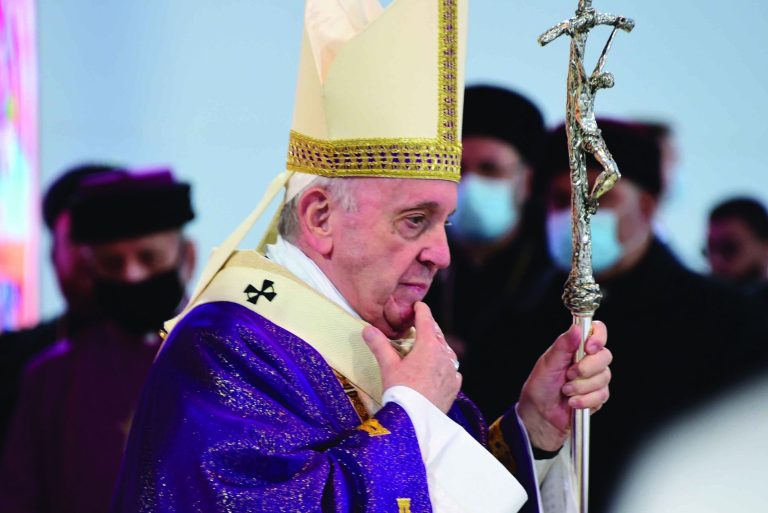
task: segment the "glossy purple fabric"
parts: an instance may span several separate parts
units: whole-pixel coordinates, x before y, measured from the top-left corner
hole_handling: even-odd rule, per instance
[[[402,408],[391,402],[375,415],[389,434],[374,436],[359,428],[360,420],[337,378],[319,354],[302,340],[238,304],[221,302],[199,306],[187,315],[169,337],[148,378],[141,405],[135,418],[112,508],[113,513],[206,512],[233,511],[242,512],[398,512],[397,498],[409,498],[412,512],[431,512],[424,468],[412,424]],[[472,424],[461,411],[456,413],[467,424]]]

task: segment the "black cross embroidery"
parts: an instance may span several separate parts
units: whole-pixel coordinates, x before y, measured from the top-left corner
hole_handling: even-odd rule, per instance
[[[253,304],[257,304],[259,298],[263,296],[270,302],[272,301],[277,294],[274,290],[274,282],[270,280],[264,279],[260,290],[255,288],[254,286],[250,284],[245,288],[244,293],[248,296],[247,301]]]

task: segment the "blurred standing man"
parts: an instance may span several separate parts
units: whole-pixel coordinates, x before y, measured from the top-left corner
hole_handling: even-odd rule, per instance
[[[763,204],[753,198],[739,197],[724,201],[713,208],[709,216],[707,244],[705,250],[713,276],[735,285],[750,294],[754,294],[768,302],[768,211]]]
[[[444,223],[455,207],[460,165],[459,139],[466,2],[454,0],[397,0],[384,11],[377,2],[307,1],[296,107],[287,168],[269,188],[266,203],[287,185],[276,233],[269,232],[265,257],[257,251],[233,251],[261,212],[261,206],[214,254],[186,311],[166,326],[172,328],[152,370],[132,431],[113,507],[114,512],[231,511],[374,512],[496,512],[539,511],[538,478],[559,510],[564,510],[568,479],[559,458],[533,463],[531,444],[553,458],[567,436],[572,408],[599,407],[607,400],[610,352],[604,348],[606,329],[599,322],[588,345],[590,355],[575,366],[572,362],[578,339],[574,330],[558,338],[533,370],[518,405],[489,429],[473,404],[458,392],[462,382],[455,356],[422,300],[437,270],[450,264]],[[484,446],[494,451],[509,467],[496,460]]]
[[[93,322],[99,316],[93,300],[91,279],[82,255],[82,247],[71,239],[71,218],[69,206],[84,180],[95,175],[120,172],[118,168],[99,164],[83,164],[66,171],[50,185],[43,198],[43,218],[52,238],[51,259],[59,288],[66,305],[65,311],[56,318],[41,322],[36,327],[0,334],[0,452],[2,447],[17,399],[21,374],[24,367],[34,355],[51,345],[57,340],[76,334]]]
[[[610,120],[597,120],[603,136],[622,174],[620,182],[600,200],[600,208],[591,219],[592,241],[592,266],[604,297],[595,317],[611,327],[612,351],[616,356],[611,385],[612,401],[592,423],[590,462],[590,512],[599,513],[610,511],[610,500],[626,466],[644,439],[676,415],[702,402],[765,361],[768,318],[757,310],[757,305],[731,290],[685,268],[667,246],[654,233],[653,228],[662,186],[660,152],[655,140],[632,123]],[[547,233],[551,257],[561,272],[554,276],[543,299],[521,328],[520,340],[541,345],[552,335],[570,324],[571,318],[562,301],[563,285],[571,265],[571,189],[565,129],[561,126],[549,136],[540,175],[547,193]],[[590,184],[602,169],[594,160],[588,160]],[[652,397],[654,406],[644,407]]]
[[[536,347],[521,343],[509,343],[506,330],[515,315],[534,302],[550,269],[543,233],[543,207],[531,194],[534,165],[545,131],[542,114],[532,102],[518,93],[498,87],[482,85],[466,88],[462,132],[462,180],[458,188],[457,208],[448,231],[452,260],[451,266],[438,274],[426,300],[462,362],[463,388],[488,418],[495,418],[503,414],[509,406],[510,398],[519,393],[526,375],[546,346]]]
[[[105,512],[108,508],[131,420],[145,376],[154,359],[160,340],[157,332],[165,319],[173,315],[183,299],[185,283],[189,280],[194,267],[194,246],[182,234],[182,226],[193,218],[189,185],[173,181],[170,171],[97,175],[84,182],[71,207],[71,238],[82,246],[93,283],[93,295],[103,314],[103,320],[60,340],[34,360],[25,372],[18,406],[9,435],[0,471],[0,510],[18,512]]]

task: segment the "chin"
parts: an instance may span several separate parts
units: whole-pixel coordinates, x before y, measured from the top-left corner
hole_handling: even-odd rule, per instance
[[[394,339],[401,338],[413,327],[415,318],[413,304],[404,306],[394,303],[389,308],[385,308],[384,315],[382,322],[386,327],[376,326],[378,328],[390,338]]]

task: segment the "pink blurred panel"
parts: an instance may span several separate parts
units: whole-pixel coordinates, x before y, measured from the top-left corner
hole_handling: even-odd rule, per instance
[[[40,225],[38,167],[37,84],[35,17],[34,0],[0,0],[0,331],[32,324],[38,320],[38,258]]]

